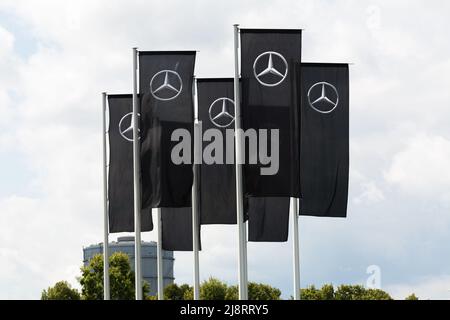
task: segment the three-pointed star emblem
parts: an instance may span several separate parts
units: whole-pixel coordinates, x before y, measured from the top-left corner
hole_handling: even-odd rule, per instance
[[[122,137],[126,140],[132,142],[133,140],[133,131],[135,120],[134,122],[133,112],[131,112],[123,116],[119,122],[119,132]],[[138,127],[138,136],[140,140],[140,130]],[[137,115],[140,117],[140,114]]]
[[[152,77],[150,81],[150,91],[154,98],[159,100],[166,101],[174,99],[182,92],[183,85],[182,80],[180,76],[176,71],[170,70],[161,70]]]
[[[339,95],[337,90],[335,86],[327,82],[318,82],[312,85],[308,91],[308,102],[311,107],[316,111],[322,113],[331,113],[338,106],[339,100]]]
[[[233,123],[235,118],[234,113],[234,101],[231,99],[225,97],[221,97],[212,102],[209,109],[209,116],[212,123],[216,126],[221,128],[225,128],[229,126]]]
[[[258,82],[264,86],[273,87],[278,85],[283,82],[286,77],[288,73],[288,65],[286,60],[280,53],[272,51],[268,51],[259,55],[255,60],[253,66],[254,75]],[[278,60],[275,64],[274,60]]]

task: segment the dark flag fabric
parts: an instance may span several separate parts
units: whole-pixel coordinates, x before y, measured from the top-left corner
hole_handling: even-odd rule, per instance
[[[176,164],[172,159],[172,149],[181,142],[172,140],[172,135],[176,129],[185,129],[189,134],[189,140],[193,135],[193,101],[192,88],[195,60],[195,51],[170,51],[168,52],[139,52],[139,85],[141,98],[141,164],[142,186],[142,208],[154,207],[187,207],[191,205],[191,191],[193,179],[192,160],[192,141],[187,142],[191,149],[178,152],[182,157],[182,162]]]
[[[212,141],[203,141],[202,145],[202,149],[205,153],[211,150],[212,142],[223,148],[223,157],[217,161],[210,163],[205,163],[205,158],[200,167],[200,218],[201,224],[235,224],[237,219],[236,212],[236,170],[234,164],[227,164],[226,159],[226,130],[230,130],[234,133],[234,100],[233,78],[220,78],[215,79],[197,79],[197,86],[198,108],[198,118],[201,122],[203,131],[214,129],[218,130],[223,137],[222,141],[215,141],[216,138],[211,138]],[[231,152],[231,158],[234,159],[234,146]],[[212,155],[220,156],[211,151]]]
[[[288,240],[289,218],[290,198],[282,197],[250,197],[248,200],[248,213],[249,217],[248,226],[248,240],[252,242],[284,242]]]
[[[132,104],[132,95],[108,95],[109,115],[109,127],[108,131],[109,141],[109,152],[110,156],[108,177],[109,225],[109,233],[134,232],[134,205],[133,162],[133,127]],[[141,216],[141,231],[151,231],[153,228],[151,212],[147,209],[142,211]]]
[[[297,82],[298,74],[296,70],[301,59],[301,30],[276,30],[254,29],[241,29],[241,72],[242,88],[241,92],[242,112],[242,129],[279,129],[279,164],[277,174],[261,175],[261,169],[269,167],[260,160],[255,164],[246,163],[243,169],[245,191],[247,195],[258,197],[299,197],[299,103],[297,95]],[[269,143],[268,148],[270,154],[271,149],[275,154],[274,146]],[[247,148],[245,157],[249,157]],[[267,132],[269,139],[272,132]]]
[[[302,98],[301,111],[301,157],[300,161],[301,199],[300,211],[301,215],[333,217],[346,217],[347,211],[349,163],[349,70],[347,64],[335,64],[307,63],[301,65],[301,79],[300,86]]]
[[[162,246],[163,250],[178,251],[193,251],[192,222],[192,207],[186,207],[184,208],[161,208],[162,230]],[[200,225],[199,227],[199,241],[200,239]]]

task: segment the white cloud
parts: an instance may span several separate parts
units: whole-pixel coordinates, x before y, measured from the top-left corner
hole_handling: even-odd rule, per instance
[[[0,100],[0,125],[7,125],[9,120],[13,115],[11,96],[11,93],[14,88],[16,74],[15,65],[18,61],[14,57],[14,35],[0,25]],[[1,140],[6,133],[2,132],[0,135],[0,146],[1,144]]]
[[[3,28],[0,28],[0,37],[1,41],[0,54],[3,58],[9,54],[10,54],[13,48],[14,40],[14,36],[9,32]]]
[[[367,182],[362,184],[362,187],[364,191],[358,196],[353,199],[353,201],[357,204],[359,204],[363,202],[369,203],[373,203],[381,201],[385,199],[383,192],[377,186],[375,182]]]
[[[399,187],[402,191],[407,192],[414,196],[425,197],[436,200],[450,200],[450,170],[448,170],[450,155],[450,140],[441,136],[419,135],[411,137],[403,149],[393,156],[392,160],[392,164],[385,175],[387,181]]]

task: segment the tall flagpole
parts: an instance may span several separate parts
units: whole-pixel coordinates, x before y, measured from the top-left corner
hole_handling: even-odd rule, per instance
[[[238,231],[239,253],[238,257],[239,273],[239,300],[248,300],[247,262],[246,241],[246,233],[244,220],[243,199],[242,167],[242,135],[240,134],[241,128],[240,101],[239,88],[240,90],[239,81],[239,29],[238,24],[234,24],[234,55],[235,63],[234,86],[235,118],[236,162],[235,160],[236,174],[236,187],[237,217]]]
[[[141,201],[140,178],[140,158],[139,135],[138,128],[139,124],[138,111],[137,82],[137,59],[138,53],[137,48],[133,48],[133,123],[133,150],[134,196],[134,218],[135,240],[135,294],[136,300],[142,300],[142,284],[141,261]]]
[[[110,300],[109,268],[109,238],[108,216],[107,181],[107,174],[106,135],[106,113],[107,95],[104,91],[102,94],[102,130],[103,152],[103,191],[104,213],[104,236],[103,247],[104,269],[104,300]]]
[[[300,272],[299,249],[299,229],[298,222],[299,218],[298,205],[298,198],[291,198],[292,204],[292,212],[293,234],[293,271],[294,293],[294,300],[300,300]]]
[[[162,222],[161,213],[162,209],[161,208],[157,208],[157,235],[158,239],[157,244],[157,286],[158,300],[164,300],[164,295],[163,268],[163,261],[162,238]]]
[[[244,274],[245,278],[246,298],[244,299],[248,300],[248,266],[247,249],[248,239],[247,235],[248,231],[248,225],[247,221],[244,221],[243,224],[243,240],[244,248],[243,252],[244,258],[243,257],[244,265]]]
[[[193,246],[193,252],[194,274],[193,272],[194,280],[194,284],[193,288],[194,296],[194,300],[199,300],[200,292],[199,265],[199,215],[198,192],[198,169],[200,157],[201,144],[199,131],[198,116],[197,84],[197,81],[194,77],[193,87],[194,109],[194,153],[193,176],[192,199],[192,224]]]

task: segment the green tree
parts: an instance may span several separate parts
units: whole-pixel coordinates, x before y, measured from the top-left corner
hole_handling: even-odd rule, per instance
[[[317,289],[313,284],[312,286],[302,289],[301,290],[301,299],[306,300],[323,300],[322,293],[320,289]],[[333,294],[333,298],[328,300],[332,300],[334,299],[334,295]]]
[[[164,290],[164,296],[166,300],[183,300],[187,291],[191,290],[190,286],[186,284],[179,286],[175,283],[168,285]]]
[[[419,299],[413,292],[412,294],[406,297],[405,300],[419,300]]]
[[[368,289],[360,285],[342,285],[335,289],[333,285],[329,284],[325,284],[321,289],[317,289],[314,285],[307,288],[301,290],[301,298],[304,300],[392,300],[391,296],[384,291],[377,289]]]
[[[189,289],[185,291],[183,296],[183,300],[194,300],[194,294],[193,289],[191,286]]]
[[[200,299],[205,300],[238,300],[239,296],[238,290],[238,286],[235,285],[229,286],[225,283],[215,278],[211,278],[202,283],[200,287]],[[249,300],[279,300],[281,296],[281,291],[278,289],[268,285],[251,282],[250,281],[248,289],[249,295]],[[187,286],[186,290],[183,293],[183,300],[193,300],[193,291],[192,287]],[[179,297],[179,290],[174,286],[170,288],[170,292],[175,292],[174,296]]]
[[[361,285],[342,285],[337,288],[337,289],[335,293],[335,300],[365,300],[363,298],[365,294],[365,288]]]
[[[56,283],[53,287],[50,287],[45,290],[43,290],[41,296],[41,300],[80,300],[81,296],[77,289],[72,288],[70,284],[66,281],[61,281]]]
[[[323,300],[333,300],[335,295],[335,290],[333,285],[331,284],[327,284],[323,285],[320,291],[320,299]]]
[[[249,300],[280,300],[281,296],[281,291],[278,289],[265,284],[256,283],[254,282],[250,282],[248,286],[248,292]]]
[[[392,300],[389,294],[379,289],[367,289],[360,285],[342,285],[337,288],[335,295],[335,299],[338,300]]]
[[[200,298],[203,300],[225,300],[225,298],[227,291],[227,284],[215,278],[210,277],[209,280],[203,282],[200,287]]]
[[[135,277],[134,273],[131,269],[128,255],[121,252],[114,252],[109,258],[110,293],[112,300],[131,300],[135,298]],[[89,300],[103,300],[103,255],[99,254],[96,255],[90,260],[88,265],[81,268],[81,272],[82,274],[79,280],[82,287],[82,299]],[[143,294],[145,298],[149,290],[149,285],[144,281],[143,290]]]
[[[378,289],[367,289],[364,296],[362,300],[393,300],[393,298],[386,292],[382,290]]]
[[[227,288],[227,291],[225,296],[225,300],[238,300],[239,298],[239,293],[238,286],[236,285],[232,285]]]

